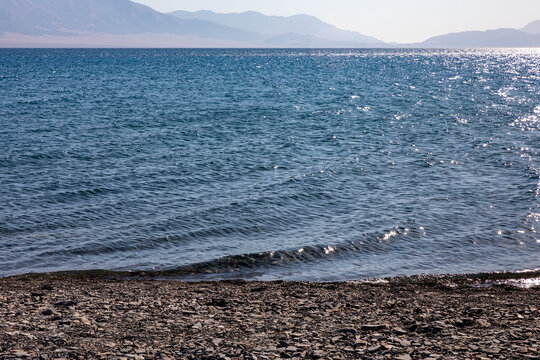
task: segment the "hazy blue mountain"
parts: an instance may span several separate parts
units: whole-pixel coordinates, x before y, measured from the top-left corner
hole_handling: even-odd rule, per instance
[[[356,32],[342,30],[315,17],[306,15],[297,15],[288,17],[268,16],[255,12],[221,14],[208,11],[187,12],[179,11],[169,14],[163,14],[149,7],[127,0],[0,0],[0,46],[40,46],[139,47],[326,47],[330,48],[387,47],[394,46]],[[418,44],[403,44],[398,46],[426,47],[540,47],[540,19],[525,26],[522,30],[508,29],[464,32],[437,36]]]
[[[163,14],[143,5],[138,4],[128,0],[0,0],[0,32],[6,32],[33,35],[71,35],[82,32],[94,32],[116,34],[159,33],[191,35],[208,38],[249,41],[260,39],[261,35],[203,20],[182,20],[170,15]]]
[[[526,25],[522,30],[522,31],[530,34],[540,34],[540,20],[536,20]]]
[[[179,10],[171,13],[170,14],[182,19],[197,19],[210,21],[224,25],[238,28],[243,30],[257,32],[263,34],[272,35],[274,40],[288,34],[285,38],[289,38],[293,34],[300,44],[305,44],[301,39],[307,40],[306,44],[311,43],[313,44],[338,42],[351,44],[380,45],[385,43],[375,38],[363,35],[357,32],[342,30],[332,25],[326,23],[315,17],[307,15],[296,15],[287,17],[275,16],[267,16],[257,12],[251,11],[240,13],[231,13],[225,14],[208,11],[203,11],[191,12]]]
[[[370,45],[365,44],[363,45],[355,42],[339,41],[334,41],[308,35],[302,35],[294,33],[286,33],[288,34],[283,34],[271,36],[264,39],[264,43],[265,47],[276,47],[299,48],[339,48],[378,47],[385,48],[390,46],[386,44]]]
[[[253,12],[238,14],[218,14],[207,11],[194,13],[178,12],[173,15],[160,13],[146,6],[127,0],[0,0],[0,33],[10,33],[0,39],[0,46],[10,46],[25,42],[34,46],[47,41],[47,46],[62,45],[76,46],[77,42],[74,38],[81,37],[81,44],[111,46],[134,46],[137,42],[136,34],[140,34],[142,47],[154,46],[253,47],[345,47],[384,46],[385,44],[376,39],[353,32],[341,30],[314,17],[305,15],[286,17],[267,16]]]
[[[504,47],[540,47],[540,34],[531,34],[523,31],[512,29],[496,29],[498,30],[478,31],[471,31],[455,33],[433,37],[419,44],[413,44],[417,47],[461,48]]]

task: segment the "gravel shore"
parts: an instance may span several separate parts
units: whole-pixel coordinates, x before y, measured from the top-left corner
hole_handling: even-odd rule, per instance
[[[451,282],[443,279],[426,281],[393,281],[381,283],[322,283],[256,282],[235,281],[190,283],[171,281],[61,277],[28,277],[0,278],[0,358],[83,359],[303,359],[523,359],[540,359],[540,288],[523,289],[507,286],[478,287],[466,282]]]

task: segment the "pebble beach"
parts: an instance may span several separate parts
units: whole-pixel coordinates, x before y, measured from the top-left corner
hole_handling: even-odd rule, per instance
[[[526,289],[503,284],[488,284],[471,279],[454,280],[449,278],[399,279],[370,282],[321,283],[228,281],[196,283],[139,279],[61,276],[19,276],[0,280],[0,358],[7,359],[271,359],[540,359],[540,287]]]

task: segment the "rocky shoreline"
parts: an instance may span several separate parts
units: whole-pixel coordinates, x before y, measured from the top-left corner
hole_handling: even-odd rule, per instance
[[[0,279],[0,358],[77,359],[338,359],[540,359],[540,287],[522,289],[506,285],[481,286],[473,280],[453,281],[443,278],[409,281],[338,283],[253,282],[235,281],[186,283],[188,282],[63,276],[38,277],[21,276]]]

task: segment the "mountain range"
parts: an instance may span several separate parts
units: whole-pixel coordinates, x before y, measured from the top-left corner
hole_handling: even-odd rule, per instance
[[[268,16],[252,11],[241,13],[221,14],[208,11],[187,12],[181,10],[166,14],[129,0],[0,0],[0,47],[248,47],[319,47],[350,48],[407,46],[412,47],[540,47],[540,20],[534,21],[520,30],[512,29],[457,33],[433,37],[421,43],[396,45],[386,43],[373,37],[351,31],[343,30],[309,15],[297,15],[286,17]]]
[[[180,19],[194,19],[211,21],[222,25],[239,28],[245,31],[252,31],[270,36],[281,36],[285,34],[294,34],[301,37],[308,37],[321,41],[348,42],[352,44],[379,45],[384,43],[376,38],[350,31],[342,30],[332,25],[325,23],[317,18],[309,15],[296,15],[288,17],[272,16],[268,16],[252,11],[241,13],[221,14],[210,11],[205,11],[189,12],[180,10],[170,13],[172,15]]]
[[[539,30],[540,21],[536,21],[529,24],[524,28],[519,30],[510,28],[482,31],[470,31],[455,33],[432,37],[421,43],[417,44],[407,44],[412,47],[435,48],[498,48],[521,47],[540,47],[540,28]]]

